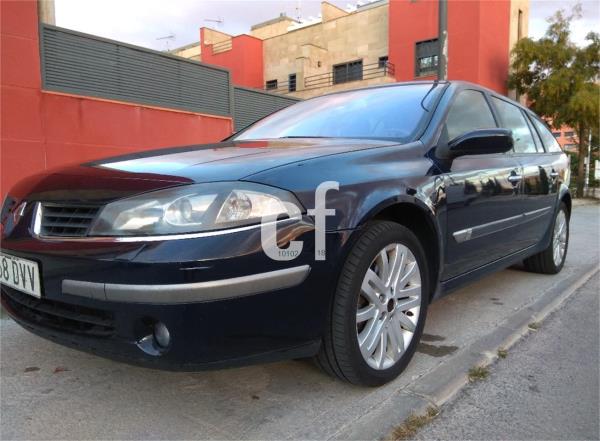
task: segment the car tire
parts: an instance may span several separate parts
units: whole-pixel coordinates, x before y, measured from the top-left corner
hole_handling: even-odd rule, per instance
[[[429,271],[424,250],[415,234],[404,226],[388,221],[376,221],[367,225],[345,259],[338,282],[321,348],[316,358],[317,363],[326,373],[357,385],[378,386],[393,380],[406,368],[416,349],[423,331],[429,300]]]
[[[537,273],[548,274],[555,274],[561,271],[564,265],[567,253],[569,237],[569,213],[565,203],[561,202],[551,225],[552,230],[549,232],[552,236],[549,246],[544,250],[524,260],[524,265],[526,270]]]

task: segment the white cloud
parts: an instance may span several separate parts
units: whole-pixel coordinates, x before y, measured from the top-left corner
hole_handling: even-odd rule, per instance
[[[281,12],[291,16],[296,16],[296,8],[299,2],[295,0],[276,1],[272,0],[145,0],[55,0],[57,25],[84,32],[156,49],[165,50],[167,42],[171,48],[194,42],[199,40],[199,29],[203,26],[213,27],[228,33],[235,34],[249,32],[251,25],[277,17]],[[318,15],[320,8],[320,0],[302,0],[301,11],[303,16]],[[334,0],[332,3],[344,7],[349,0]],[[158,40],[156,39],[175,33],[175,38],[171,40]],[[217,24],[209,20],[223,19],[224,24]]]
[[[583,11],[582,18],[575,21],[571,24],[572,39],[575,43],[581,46],[587,44],[585,38],[589,31],[593,31],[600,32],[600,2],[593,0],[576,1],[576,0],[559,1],[551,0],[531,0],[530,6],[529,36],[535,39],[542,37],[545,33],[548,27],[547,19],[553,15],[558,10],[563,9],[569,12],[577,3],[581,3]]]

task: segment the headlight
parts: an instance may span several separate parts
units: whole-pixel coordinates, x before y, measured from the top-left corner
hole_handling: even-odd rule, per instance
[[[110,203],[104,207],[90,230],[89,235],[120,236],[177,234],[224,229],[260,223],[263,216],[275,216],[292,217],[298,213],[291,210],[289,204],[294,204],[298,210],[302,210],[302,206],[292,194],[283,190],[259,184],[239,182],[223,182],[219,183],[189,185],[152,192]]]

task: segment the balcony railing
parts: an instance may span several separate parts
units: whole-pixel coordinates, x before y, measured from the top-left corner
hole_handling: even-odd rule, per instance
[[[229,38],[225,40],[217,43],[212,44],[212,48],[213,54],[221,53],[232,49],[232,40],[233,39]]]
[[[305,77],[304,82],[304,90],[327,87],[348,82],[366,80],[379,77],[394,76],[395,72],[394,65],[388,62],[365,65],[357,69],[355,66],[343,72],[329,72]],[[297,91],[295,78],[294,80],[278,82],[275,84],[267,84],[264,89],[270,92],[282,94],[285,94]]]
[[[276,87],[271,86],[270,88],[268,85],[265,88],[266,91],[276,93],[283,94],[290,93],[296,91],[296,81],[294,80],[292,81],[286,81],[278,82]]]
[[[331,86],[336,84],[340,84],[352,81],[357,81],[366,80],[379,77],[394,76],[395,71],[393,63],[388,62],[383,63],[376,63],[362,66],[362,69],[351,68],[344,72],[337,72],[331,71],[326,73],[309,76],[304,78],[304,90]]]

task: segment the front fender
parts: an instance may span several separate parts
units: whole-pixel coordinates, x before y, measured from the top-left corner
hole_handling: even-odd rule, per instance
[[[315,189],[323,182],[334,181],[339,183],[339,190],[329,190],[326,195],[326,207],[335,210],[335,215],[327,217],[327,231],[355,229],[376,213],[391,205],[404,202],[415,204],[430,214],[434,214],[442,179],[430,159],[425,156],[422,143],[416,142],[405,145],[397,145],[322,157],[283,166],[250,176],[244,179],[285,189],[293,192],[306,209],[315,208]]]

